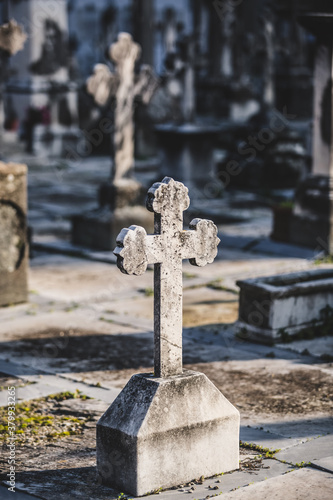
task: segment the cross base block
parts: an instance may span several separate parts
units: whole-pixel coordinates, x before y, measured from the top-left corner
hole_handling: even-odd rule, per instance
[[[99,478],[102,483],[121,490],[135,496],[141,496],[160,488],[167,488],[191,481],[202,476],[209,477],[219,473],[239,469],[239,432],[240,418],[238,410],[231,404],[205,375],[198,372],[186,371],[180,375],[167,378],[157,378],[150,374],[142,374],[134,375],[97,424],[97,466]]]

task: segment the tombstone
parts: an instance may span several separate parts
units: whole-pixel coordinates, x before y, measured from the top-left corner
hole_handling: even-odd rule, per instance
[[[87,81],[88,92],[93,95],[97,104],[104,106],[108,105],[112,97],[115,101],[113,145],[113,159],[110,183],[101,186],[99,193],[100,208],[87,214],[74,216],[72,222],[72,239],[73,243],[103,250],[112,250],[117,234],[129,218],[138,224],[143,224],[149,231],[153,226],[152,218],[147,216],[146,212],[138,204],[142,198],[142,186],[133,178],[134,158],[134,100],[140,96],[143,103],[148,103],[157,86],[157,81],[150,66],[142,65],[139,75],[135,73],[135,63],[139,59],[141,51],[140,46],[134,42],[130,34],[126,33],[119,33],[117,42],[110,46],[110,57],[115,63],[116,69],[113,74],[105,64],[99,64],[95,66],[94,73]]]
[[[318,13],[318,2],[308,1],[302,6],[305,10],[301,14],[300,19],[303,25],[314,33],[317,41],[315,56],[314,91],[313,156],[312,174],[300,183],[297,189],[295,207],[291,222],[290,240],[294,243],[316,248],[320,248],[329,254],[333,254],[333,173],[332,101],[333,41],[332,31],[333,25],[333,5],[328,2],[320,2],[323,10]]]
[[[177,180],[184,182],[188,187],[193,199],[205,197],[205,186],[209,183],[217,181],[215,176],[213,150],[219,129],[216,125],[202,124],[196,122],[195,64],[196,60],[195,39],[191,36],[181,36],[178,42],[178,52],[173,61],[181,82],[182,123],[165,123],[156,126],[156,132],[160,149],[161,166],[160,170],[162,175],[171,175]]]
[[[11,163],[7,164],[0,162],[0,306],[26,302],[28,298],[27,281],[28,259],[27,226],[27,167],[23,165]]]
[[[117,239],[117,247],[114,252],[120,269],[125,274],[142,275],[146,270],[148,264],[154,264],[154,373],[134,375],[114,402],[97,423],[97,467],[100,480],[104,483],[136,496],[140,496],[159,488],[169,488],[202,476],[208,477],[218,473],[230,471],[239,468],[239,413],[204,375],[198,372],[184,371],[182,365],[182,259],[189,259],[192,265],[203,266],[214,261],[219,241],[216,226],[209,220],[193,219],[187,232],[183,230],[183,212],[188,208],[190,201],[187,187],[166,176],[161,183],[156,183],[148,190],[147,209],[155,214],[155,233],[149,236],[142,227],[133,225],[121,231]]]
[[[269,276],[236,282],[240,289],[240,299],[239,318],[236,324],[236,333],[244,338],[262,341],[269,343],[283,340],[301,333],[314,335],[315,329],[322,329],[326,326],[332,325],[333,315],[333,269],[321,269],[283,275]]]
[[[21,132],[24,132],[28,150],[40,155],[51,156],[65,156],[67,149],[75,144],[81,135],[78,127],[77,92],[77,85],[69,80],[68,47],[68,27],[67,0],[26,0],[9,3],[9,16],[15,18],[26,30],[28,37],[23,50],[10,59],[10,75],[6,87],[6,99],[12,101]]]

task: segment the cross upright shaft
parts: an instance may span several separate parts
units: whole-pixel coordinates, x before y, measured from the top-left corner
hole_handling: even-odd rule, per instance
[[[155,354],[154,358],[155,370],[155,375],[164,377],[182,373],[182,255],[177,248],[179,236],[183,230],[183,216],[181,207],[167,206],[164,213],[154,213],[155,234],[160,234],[164,250],[163,255],[163,261],[154,265],[154,334]]]
[[[189,205],[188,189],[181,183],[167,177],[160,183],[155,184],[148,190],[147,208],[155,214],[155,228],[154,235],[147,235],[145,230],[137,225],[122,230],[117,239],[117,247],[114,252],[117,257],[118,265],[122,272],[129,274],[142,275],[145,271],[148,264],[154,264],[154,309],[155,377],[167,377],[182,374],[182,259],[189,259],[192,265],[203,266],[214,261],[217,253],[217,246],[220,241],[217,237],[217,228],[211,221],[198,219],[193,220],[188,231],[183,231],[183,211],[187,209]]]

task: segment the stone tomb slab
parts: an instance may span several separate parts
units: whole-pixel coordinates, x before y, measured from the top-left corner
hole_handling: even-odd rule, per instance
[[[241,335],[260,340],[273,341],[281,339],[281,332],[293,335],[309,327],[322,325],[332,317],[333,299],[333,269],[321,269],[302,272],[251,279],[237,282],[240,289],[240,302],[239,319],[236,325],[236,329]]]

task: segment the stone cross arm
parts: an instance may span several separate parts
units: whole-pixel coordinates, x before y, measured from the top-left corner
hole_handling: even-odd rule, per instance
[[[19,51],[23,49],[27,36],[22,26],[18,25],[16,21],[12,19],[7,23],[0,26],[0,48],[9,53],[9,55],[15,55]]]
[[[155,376],[165,377],[182,373],[182,259],[189,259],[192,265],[201,266],[212,263],[217,254],[217,247],[220,241],[217,236],[217,228],[212,221],[200,219],[193,219],[188,230],[183,230],[183,211],[187,209],[190,202],[187,188],[181,183],[167,177],[160,183],[154,184],[148,192],[147,209],[155,213],[155,235],[148,235],[143,227],[131,226],[122,230],[117,239],[117,246],[114,253],[117,257],[118,266],[123,273],[128,274],[141,275],[146,271],[148,264],[154,264],[154,323],[155,345]]]
[[[87,92],[93,96],[95,101],[98,105],[102,106],[106,105],[110,98],[115,95],[119,84],[119,79],[118,75],[111,72],[107,65],[103,64],[95,64],[93,75],[87,79]]]
[[[156,234],[152,235],[148,235],[143,227],[133,225],[128,228],[124,228],[119,234],[117,238],[117,246],[114,252],[118,260],[118,266],[124,274],[142,275],[146,271],[148,264],[159,264],[165,262],[166,254],[165,244],[171,244],[175,251],[175,258],[183,259],[188,259],[192,265],[201,267],[213,262],[217,254],[217,245],[219,241],[217,237],[217,229],[215,225],[212,221],[196,218],[191,221],[190,226],[190,230],[183,230],[171,236],[171,240],[165,235]]]
[[[103,106],[106,105],[110,98],[114,95],[118,100],[125,99],[129,101],[129,106],[132,107],[132,102],[135,97],[141,97],[144,104],[148,104],[158,85],[158,79],[153,70],[149,65],[142,65],[138,74],[134,73],[135,64],[141,53],[141,49],[139,45],[133,41],[132,36],[127,33],[120,33],[116,42],[111,45],[109,52],[110,58],[115,64],[115,71],[111,72],[109,68],[106,64],[96,64],[92,75],[87,79],[87,91],[93,96],[96,103]]]

